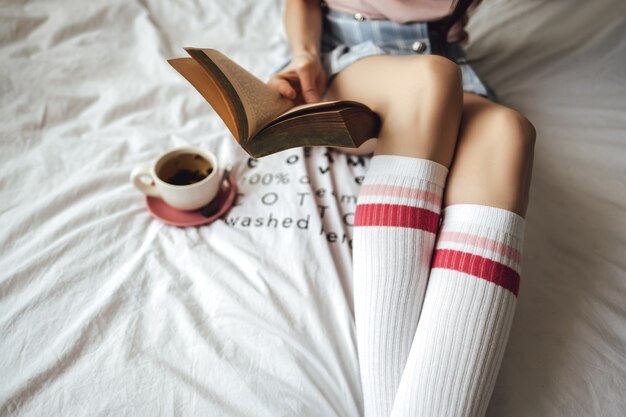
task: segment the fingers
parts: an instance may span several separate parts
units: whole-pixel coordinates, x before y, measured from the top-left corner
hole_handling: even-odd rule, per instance
[[[323,74],[317,78],[317,82],[316,87],[318,92],[323,96],[325,92],[326,88],[326,77],[325,73],[321,73]],[[318,98],[321,102],[322,98],[322,97]]]
[[[299,78],[301,87],[301,91],[304,98],[307,103],[313,103],[319,101],[319,95],[316,87],[315,78],[311,71],[310,67],[305,65],[300,67],[296,68],[296,72]]]
[[[468,11],[471,12],[473,12],[476,7],[483,1],[481,0],[474,0],[470,6],[468,7]]]
[[[319,58],[302,54],[294,56],[291,63],[281,72],[270,78],[268,85],[279,92],[283,96],[293,101],[297,104],[312,103],[319,102],[321,98],[321,94],[325,89],[325,85],[326,75]]]
[[[453,43],[466,43],[469,37],[468,32],[463,29],[464,28],[460,28],[457,30],[453,31],[451,30],[448,34],[447,38],[448,42]]]
[[[284,79],[279,76],[274,76],[268,81],[268,85],[276,90],[283,96],[291,100],[295,100],[297,95],[296,91],[288,81]]]
[[[469,39],[469,35],[468,32],[464,31],[463,30],[459,37],[455,42],[461,44],[461,45],[465,45],[467,44]]]
[[[468,24],[469,17],[467,13],[466,13],[456,22],[452,26],[447,35],[448,42],[453,43],[462,43],[468,41],[468,34],[464,27]]]

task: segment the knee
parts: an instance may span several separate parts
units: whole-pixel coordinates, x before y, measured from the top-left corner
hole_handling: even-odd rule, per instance
[[[497,106],[491,113],[489,118],[494,134],[490,135],[506,153],[522,159],[527,159],[532,157],[534,149],[536,137],[536,130],[532,123],[524,116],[520,113],[512,109],[502,106]]]
[[[463,105],[463,96],[461,71],[458,65],[445,57],[431,55],[403,57],[404,61],[401,72],[397,72],[398,80],[391,80],[389,93],[385,98],[383,115],[389,113],[392,117],[413,121],[419,116],[430,120],[437,115],[445,115],[450,121],[461,116]]]
[[[524,216],[528,202],[529,188],[531,182],[535,139],[535,128],[526,118],[518,112],[503,106],[482,99],[478,100],[471,99],[466,101],[468,106],[454,160],[446,188],[446,198],[447,204],[469,203],[487,205],[506,209]]]
[[[435,55],[423,55],[408,58],[407,70],[416,81],[413,85],[423,90],[432,91],[438,93],[448,93],[461,94],[462,90],[462,76],[460,68],[457,64],[447,58]]]
[[[449,166],[457,138],[463,107],[463,94],[460,67],[456,64],[443,56],[404,56],[400,74],[402,82],[392,80],[390,84],[395,88],[385,99],[386,109],[382,113],[383,124],[380,136],[396,138],[382,143],[376,149],[382,153],[396,153],[430,159],[444,165]]]

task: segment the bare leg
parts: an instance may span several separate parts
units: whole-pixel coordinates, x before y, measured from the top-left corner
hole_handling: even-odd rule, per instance
[[[476,204],[506,209],[524,217],[527,209],[535,136],[535,129],[527,119],[516,111],[471,93],[464,93],[463,113],[455,155],[449,175],[444,198],[444,206],[456,204]]]
[[[359,148],[335,147],[330,147],[330,148],[347,154],[363,156],[364,155],[370,155],[374,153],[377,141],[377,138],[373,138],[363,143]]]
[[[461,116],[462,96],[460,72],[458,66],[446,58],[431,56],[404,57],[379,56],[366,58],[353,64],[337,76],[330,85],[327,99],[351,99],[365,103],[381,116],[382,124],[372,159],[358,198],[355,215],[353,240],[355,316],[360,366],[366,417],[389,416],[417,325],[430,267],[430,261],[434,245],[446,176],[454,151]]]
[[[392,417],[423,417],[436,415],[482,417],[486,411],[506,345],[514,313],[520,280],[524,227],[533,152],[535,130],[527,119],[515,111],[467,92],[464,96],[463,114],[457,145],[446,188],[443,222],[440,227],[420,319],[391,414]]]
[[[366,416],[389,416],[389,396],[395,396],[392,416],[468,415],[481,417],[485,412],[506,342],[515,306],[524,221],[514,213],[525,215],[535,132],[531,124],[518,113],[471,94],[460,95],[460,79],[442,58],[421,60],[412,58],[399,67],[394,62],[398,57],[376,57],[357,62],[338,76],[330,86],[327,99],[355,99],[367,104],[382,116],[383,126],[375,147],[375,157],[407,156],[413,161],[431,160],[451,168],[445,198],[448,207],[432,266],[425,302],[421,291],[423,278],[420,262],[430,262],[431,251],[424,250],[430,243],[423,233],[413,233],[402,227],[393,227],[390,220],[399,218],[390,206],[411,202],[406,197],[415,186],[409,169],[399,175],[393,165],[406,163],[399,157],[374,165],[374,157],[367,177],[383,183],[393,177],[413,185],[385,187],[380,201],[392,202],[365,220],[384,221],[377,225],[365,222],[358,224],[359,208],[377,201],[362,188],[357,205],[354,235],[354,275],[355,315]],[[407,335],[412,332],[415,336],[406,356]],[[460,129],[455,120],[459,107],[462,113]],[[400,362],[402,381],[396,384]],[[409,61],[417,67],[407,71]],[[419,319],[417,332],[411,327]],[[463,97],[464,104],[458,104],[458,96]],[[410,258],[420,259],[412,264]]]
[[[471,93],[464,93],[464,100],[461,124],[454,158],[449,176],[444,199],[444,206],[455,204],[477,204],[507,209],[524,217],[528,204],[534,149],[535,129],[527,119],[516,111]],[[371,154],[375,151],[377,139],[371,139],[358,148],[334,148],[348,154],[361,155]]]
[[[460,71],[457,65],[445,58],[437,56],[372,56],[358,61],[348,67],[334,78],[326,93],[325,100],[350,99],[366,104],[381,116],[382,124],[377,143],[373,140],[363,145],[372,147],[375,143],[375,154],[402,155],[432,160],[449,167],[454,150],[461,116],[462,96]]]

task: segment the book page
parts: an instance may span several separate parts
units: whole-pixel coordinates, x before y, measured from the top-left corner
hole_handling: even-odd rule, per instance
[[[361,103],[350,100],[334,100],[332,101],[325,101],[314,103],[308,103],[295,106],[289,109],[280,116],[284,116],[303,110],[327,109],[332,108],[359,107],[367,107]]]
[[[276,117],[292,107],[293,103],[268,86],[252,74],[218,51],[213,49],[202,49],[202,52],[208,57],[217,65],[232,84],[240,98],[245,110],[248,120],[248,135],[250,139],[260,130],[268,124]]]
[[[167,60],[180,74],[190,82],[203,97],[207,100],[229,129],[237,141],[241,141],[239,130],[238,123],[244,123],[244,120],[237,120],[235,111],[231,108],[231,104],[219,86],[203,68],[193,58],[179,58]],[[243,138],[244,142],[248,138]]]
[[[336,112],[342,109],[351,108],[357,108],[364,109],[371,112],[370,108],[361,103],[349,100],[336,100],[334,101],[329,101],[304,104],[295,106],[273,120],[272,124],[301,114],[334,111]]]
[[[326,101],[328,102],[307,103],[295,106],[289,109],[280,116],[283,116],[295,112],[299,110],[312,109],[319,107],[324,107],[331,106],[339,102],[340,101]]]

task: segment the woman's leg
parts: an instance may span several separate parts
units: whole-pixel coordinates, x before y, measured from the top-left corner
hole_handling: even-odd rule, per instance
[[[462,110],[461,76],[458,66],[445,58],[430,56],[397,57],[377,56],[359,60],[335,77],[327,92],[327,99],[350,99],[365,103],[381,116],[382,124],[375,151],[357,201],[353,241],[355,316],[365,416],[389,416],[417,325],[424,295],[439,219],[443,190],[449,166],[453,156]]]
[[[382,124],[376,143],[375,154],[400,155],[428,159],[449,167],[454,152],[461,115],[463,98],[460,71],[457,65],[444,57],[426,55],[424,56],[375,56],[364,58],[351,65],[334,77],[326,92],[325,100],[351,99],[364,103],[381,116]]]
[[[465,94],[463,114],[456,151],[446,186],[443,222],[438,237],[422,312],[414,340],[393,408],[392,416],[483,416],[486,410],[496,378],[512,322],[518,291],[524,222],[532,164],[535,130],[528,120],[515,111],[472,94]]]
[[[527,209],[532,167],[535,136],[535,130],[532,124],[522,115],[516,111],[471,93],[464,93],[463,113],[453,165],[450,171],[444,198],[444,206],[459,204],[475,204],[502,208],[516,213],[524,217]]]

